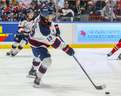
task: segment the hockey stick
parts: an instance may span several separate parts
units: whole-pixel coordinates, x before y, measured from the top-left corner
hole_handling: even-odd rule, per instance
[[[85,70],[77,59],[74,55],[72,55],[73,57],[79,65],[88,78],[96,89],[99,90],[105,89],[106,87],[106,85],[105,84],[98,86],[95,85]],[[59,37],[61,41],[65,43],[61,37],[59,36],[57,37]]]
[[[0,33],[0,34],[4,34],[13,35],[22,35],[19,33]]]

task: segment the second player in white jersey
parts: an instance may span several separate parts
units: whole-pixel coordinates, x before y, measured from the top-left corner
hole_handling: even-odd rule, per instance
[[[28,39],[32,24],[34,19],[33,16],[33,11],[32,10],[28,10],[27,12],[27,16],[23,16],[20,21],[18,27],[18,33],[15,37],[14,39],[14,43],[13,43],[10,51],[6,53],[6,55],[10,55],[14,56],[20,52],[20,50],[22,50],[24,46],[28,43]],[[17,49],[16,48],[19,43],[19,45]]]

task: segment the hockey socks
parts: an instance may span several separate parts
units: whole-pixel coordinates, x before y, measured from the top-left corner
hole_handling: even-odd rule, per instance
[[[17,42],[14,42],[11,48],[10,52],[14,52],[15,51],[18,44]]]
[[[51,65],[52,61],[50,57],[46,57],[48,58],[44,58],[41,65],[38,70],[37,74],[38,78],[42,78],[42,77],[46,72],[50,65]]]
[[[40,65],[40,61],[37,62],[34,58],[32,63],[34,70],[37,70],[38,66]]]
[[[114,54],[121,46],[121,42],[117,42],[119,43],[112,49],[111,53]]]
[[[120,47],[121,49],[121,42],[117,42],[119,43],[112,49],[110,53],[107,54],[107,57],[109,57],[113,54],[118,50],[119,50]]]

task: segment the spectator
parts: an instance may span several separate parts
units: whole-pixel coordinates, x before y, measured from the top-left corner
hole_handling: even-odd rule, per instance
[[[22,3],[23,4],[23,8],[27,9],[30,8],[31,2],[33,1],[29,0],[20,0]]]
[[[121,18],[121,13],[120,2],[116,2],[116,6],[113,10],[114,13],[117,19],[120,18]],[[120,20],[121,22],[121,19]]]
[[[73,10],[75,14],[75,16],[77,16],[81,14],[82,13],[80,4],[80,0],[77,0],[76,3],[76,4],[73,8]]]
[[[80,0],[80,3],[82,7],[86,9],[88,4],[88,1],[90,0]]]
[[[58,0],[58,4],[60,4],[61,8],[64,8],[64,0]],[[43,1],[50,2],[50,0],[42,0]],[[55,6],[56,4],[56,0],[54,0]],[[41,0],[40,0],[40,1],[41,1]]]
[[[87,4],[89,0],[80,0],[80,4],[82,12],[82,14],[85,14],[86,13],[87,5],[89,4]]]
[[[72,9],[73,9],[73,6],[75,6],[75,1],[77,0],[66,0],[64,1],[68,1],[69,5],[69,8]]]
[[[58,15],[57,13],[58,17],[58,23],[60,20],[62,12],[61,7],[61,6],[62,5],[58,4]],[[56,21],[56,16],[55,16],[54,21]],[[55,11],[55,15],[56,15],[56,9]]]
[[[41,9],[45,6],[47,1],[40,1],[39,6],[38,4],[38,9],[40,10],[38,10],[40,14]]]
[[[21,18],[21,17],[26,15],[26,10],[27,9],[23,8],[22,2],[19,2],[18,7],[16,7],[17,18],[18,22]]]
[[[35,3],[35,9],[38,9],[38,0],[33,0],[31,1]]]
[[[9,7],[9,0],[6,0],[7,7]]]
[[[64,8],[64,0],[58,0],[58,4],[60,4],[61,8]],[[42,0],[43,1],[50,2],[50,0]],[[56,4],[56,0],[54,0],[55,6]],[[41,1],[41,0],[40,0],[40,1]]]
[[[102,9],[101,14],[101,15],[105,17],[105,21],[110,21],[111,17],[111,9],[109,3],[106,3],[105,7]],[[115,14],[113,12],[113,20],[116,20]]]
[[[89,0],[94,4],[95,4],[97,0]]]
[[[121,0],[117,0],[116,2],[120,2],[120,9],[121,7]]]
[[[62,13],[61,17],[65,17],[66,22],[67,21],[71,21],[72,23],[74,14],[73,10],[69,9],[69,4],[67,0],[64,5],[64,8],[62,8]]]
[[[87,14],[94,14],[95,12],[94,4],[90,1],[91,2],[88,2],[86,13]]]
[[[34,18],[36,18],[39,14],[38,8],[37,10],[35,7],[35,2],[31,2],[31,5],[29,9],[32,9],[34,13]]]
[[[50,3],[49,1],[48,6],[53,7],[51,8],[55,9],[55,5],[54,0],[50,0]]]
[[[13,3],[13,6],[17,6],[19,2],[19,0],[11,0],[9,1]]]
[[[6,0],[2,0],[2,4],[0,10],[1,8],[2,14],[2,16],[4,12],[7,7]]]
[[[14,8],[13,7],[13,3],[11,2],[9,2],[9,8],[8,6],[5,10],[5,16],[6,20],[11,21],[16,21],[16,12]]]
[[[106,3],[105,0],[98,0],[96,3],[96,14],[101,15],[101,12],[104,7]]]
[[[112,0],[107,0],[107,1],[109,4],[111,8],[111,4]],[[113,0],[113,7],[117,6],[116,5],[116,1]]]
[[[5,16],[3,15],[5,10],[7,7],[6,0],[2,0],[2,4],[0,10],[0,20],[3,19],[1,20],[5,21]]]
[[[64,0],[58,0],[58,4],[60,4],[61,8],[64,8]]]

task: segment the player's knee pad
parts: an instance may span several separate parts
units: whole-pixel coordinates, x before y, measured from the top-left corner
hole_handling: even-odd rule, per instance
[[[47,68],[52,64],[52,59],[49,57],[45,58],[44,58],[42,62],[42,65]]]
[[[22,47],[24,47],[26,45],[26,41],[25,40],[21,40],[20,45]]]
[[[33,60],[32,65],[33,63],[34,68],[39,66],[41,61],[39,58],[40,57],[35,57]]]
[[[16,46],[19,44],[16,42],[15,42],[11,45]]]

